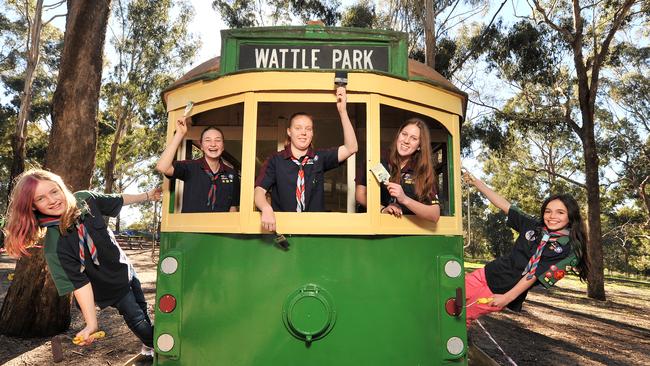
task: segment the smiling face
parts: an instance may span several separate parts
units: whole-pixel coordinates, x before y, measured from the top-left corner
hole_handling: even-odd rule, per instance
[[[208,129],[202,134],[201,143],[201,149],[204,155],[207,159],[211,159],[215,160],[220,158],[224,150],[224,143],[223,136],[220,131],[213,129]]]
[[[43,214],[53,216],[61,216],[66,210],[66,198],[64,193],[57,183],[49,180],[39,180],[35,189],[33,203],[34,209],[41,212]]]
[[[553,231],[560,230],[568,226],[569,222],[568,210],[564,203],[560,199],[556,199],[549,202],[543,212],[543,217],[544,223],[549,230]]]
[[[409,157],[415,153],[420,146],[420,136],[421,132],[419,127],[414,124],[408,124],[400,131],[397,137],[396,144],[396,150],[399,156],[403,158]]]
[[[292,147],[298,150],[303,152],[307,150],[310,146],[313,138],[313,121],[309,116],[305,115],[297,115],[292,119],[291,124],[289,128],[287,128],[287,134],[290,139]]]

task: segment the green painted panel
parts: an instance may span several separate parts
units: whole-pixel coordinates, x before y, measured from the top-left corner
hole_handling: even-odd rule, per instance
[[[155,340],[163,333],[171,334],[175,340],[174,348],[166,353],[159,350],[158,365],[190,364],[238,365],[421,365],[466,364],[464,349],[459,358],[448,353],[447,342],[450,337],[458,337],[466,344],[464,317],[454,318],[444,311],[444,301],[455,296],[456,288],[464,286],[463,273],[453,279],[444,274],[444,264],[452,258],[462,263],[462,237],[380,236],[353,237],[313,236],[289,236],[290,250],[285,252],[274,246],[270,236],[208,234],[162,233],[161,260],[170,255],[178,258],[180,268],[173,274],[158,273],[157,298],[169,293],[179,299],[177,308],[169,314],[156,313]],[[291,333],[283,320],[283,308],[294,299],[293,321],[308,332],[320,329],[328,323],[330,307],[335,313],[334,325],[325,336],[308,344]],[[295,295],[308,284],[307,296],[296,300]],[[328,295],[317,300],[313,295],[319,288]]]
[[[407,37],[406,33],[384,30],[376,30],[359,28],[325,27],[317,25],[303,26],[268,27],[221,30],[222,47],[219,74],[224,75],[242,71],[285,70],[318,72],[323,71],[330,72],[337,69],[371,72],[388,75],[404,79],[408,78]],[[276,51],[276,56],[287,61],[285,65],[273,63],[259,63],[264,67],[240,67],[240,52],[253,52],[250,47]],[[352,48],[357,48],[364,56],[363,61],[372,51],[375,62],[387,62],[387,70],[368,68],[365,62],[355,63]],[[352,62],[345,67],[342,61],[335,67],[326,67],[334,57],[325,58],[325,54],[330,55],[333,50],[344,52],[348,51]],[[319,56],[318,60],[322,61],[318,68],[313,67],[317,62],[311,63],[312,52],[315,48]],[[256,63],[250,59],[259,54],[252,53],[243,60],[248,63]],[[284,52],[280,53],[281,48]]]

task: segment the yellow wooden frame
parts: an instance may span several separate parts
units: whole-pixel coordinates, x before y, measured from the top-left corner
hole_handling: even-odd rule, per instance
[[[366,140],[371,149],[367,151],[368,167],[380,161],[380,125],[370,122],[379,120],[381,104],[404,109],[435,118],[450,132],[453,143],[453,163],[455,216],[441,216],[437,224],[414,217],[397,218],[379,213],[379,184],[369,177],[368,190],[368,213],[303,213],[275,212],[278,232],[289,234],[326,234],[359,235],[365,234],[462,235],[460,176],[460,128],[459,117],[462,113],[462,98],[447,91],[424,83],[409,81],[367,73],[351,73],[348,77],[348,103],[365,103],[367,109]],[[199,81],[171,91],[167,94],[168,122],[167,141],[171,140],[174,132],[176,119],[180,117],[187,102],[194,102],[193,114],[238,103],[244,103],[240,213],[170,213],[163,209],[162,232],[262,233],[260,225],[260,213],[254,210],[253,198],[255,149],[257,132],[257,107],[260,102],[306,102],[335,103],[333,91],[334,73],[290,72],[259,72],[232,75],[209,81]],[[169,182],[165,177],[164,183],[163,208],[169,208]]]

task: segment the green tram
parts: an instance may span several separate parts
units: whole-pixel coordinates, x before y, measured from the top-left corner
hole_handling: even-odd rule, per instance
[[[183,182],[165,179],[160,255],[157,283],[155,327],[156,365],[438,365],[467,363],[467,345],[463,306],[464,279],[460,179],[460,130],[468,96],[427,66],[407,58],[406,35],[400,32],[310,26],[254,28],[222,31],[222,55],[197,66],[163,92],[168,114],[168,142],[188,102],[194,103],[186,140],[177,153],[178,160],[201,156],[196,141],[205,126],[216,125],[225,133],[225,159],[241,173],[240,211],[223,213],[181,213]],[[314,115],[314,144],[318,147],[339,146],[343,140],[334,94],[335,71],[347,71],[348,109],[359,143],[359,152],[325,176],[325,212],[311,213],[276,212],[277,230],[289,240],[290,250],[280,250],[274,243],[275,236],[261,229],[260,212],[255,209],[253,195],[255,178],[266,157],[284,146],[288,117],[299,110]],[[406,215],[400,219],[380,212],[380,185],[372,174],[367,174],[367,212],[356,212],[354,190],[357,169],[375,166],[402,122],[411,117],[422,117],[430,127],[442,215],[436,224]]]

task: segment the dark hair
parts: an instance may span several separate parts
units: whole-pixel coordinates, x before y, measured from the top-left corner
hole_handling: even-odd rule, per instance
[[[413,117],[407,120],[400,126],[389,148],[389,154],[388,161],[391,177],[390,181],[396,183],[401,183],[401,176],[400,157],[397,151],[396,144],[400,134],[405,127],[409,125],[414,125],[419,128],[420,134],[419,149],[414,152],[410,157],[414,172],[415,192],[420,201],[429,201],[433,199],[432,192],[435,188],[437,192],[437,177],[434,171],[431,148],[429,128],[425,122],[421,119]]]
[[[201,133],[199,143],[202,141],[204,135],[207,131],[212,130],[218,131],[221,135],[222,139],[226,140],[225,139],[225,136],[222,130],[219,128],[215,126],[207,126]]]
[[[544,213],[548,204],[552,201],[557,200],[561,201],[567,209],[567,213],[569,221],[567,228],[570,232],[571,247],[573,251],[578,259],[578,264],[576,265],[577,273],[581,281],[586,281],[589,273],[589,262],[586,250],[586,238],[584,224],[581,215],[579,206],[576,200],[569,194],[554,194],[545,199],[541,206],[540,217],[543,222]]]

